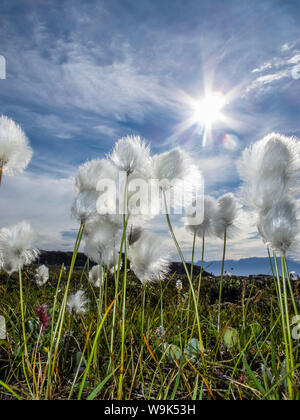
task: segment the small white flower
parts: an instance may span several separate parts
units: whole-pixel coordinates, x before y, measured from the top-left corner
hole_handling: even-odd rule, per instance
[[[44,265],[42,265],[36,269],[35,280],[36,284],[40,287],[41,287],[47,283],[49,279],[49,268]]]
[[[104,271],[102,266],[98,265],[92,268],[89,273],[89,280],[92,285],[97,288],[99,288],[103,285],[104,279]]]
[[[165,330],[165,329],[162,325],[160,326],[156,329],[155,335],[156,335],[161,338],[162,337],[164,336],[166,331]]]
[[[0,119],[0,183],[1,181],[1,173],[8,176],[12,176],[23,171],[29,163],[32,157],[33,152],[29,145],[28,139],[20,126],[10,119],[5,116],[1,116]]]
[[[183,287],[182,281],[181,280],[177,280],[176,283],[176,289],[179,291],[181,291]]]
[[[86,305],[87,306],[90,300],[86,299],[84,291],[80,290],[73,294],[68,298],[67,305],[67,309],[69,313],[77,315],[81,315],[85,314],[87,311]]]
[[[2,228],[0,231],[0,267],[9,274],[17,271],[25,265],[32,264],[39,255],[39,251],[31,246],[36,238],[36,235],[30,224],[24,221],[11,228]]]

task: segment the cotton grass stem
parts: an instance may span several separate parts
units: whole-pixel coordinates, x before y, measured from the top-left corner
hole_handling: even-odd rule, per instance
[[[23,287],[22,271],[20,267],[19,272],[19,278],[20,298],[21,318],[22,328],[23,340],[24,348],[25,360],[28,367],[29,371],[31,371],[31,367],[30,365],[28,352],[26,335],[25,324],[24,306]]]
[[[123,228],[123,236],[122,240],[124,248],[124,263],[123,280],[122,313],[122,324],[121,347],[121,360],[119,381],[118,388],[118,400],[121,400],[123,396],[124,366],[125,342],[125,333],[126,311],[126,302],[127,280],[127,236],[126,238],[128,221],[127,215],[128,211],[128,177],[129,175],[127,171],[124,193]]]
[[[203,231],[202,238],[202,242],[201,261],[201,265],[199,279],[198,283],[197,298],[197,306],[199,306],[200,296],[201,287],[202,283],[203,270],[204,262],[205,244],[205,234]],[[191,339],[193,336],[194,330],[196,323],[196,318],[195,316],[191,334]],[[190,297],[189,298],[190,300]]]
[[[288,341],[290,356],[290,364],[292,381],[294,381],[294,369],[295,363],[294,365],[293,347],[291,330],[290,325],[290,320],[289,309],[288,300],[287,287],[285,273],[285,267],[284,256],[281,256],[282,281],[283,285],[284,304],[285,308],[286,323],[287,329],[287,333]],[[294,397],[294,389],[293,391],[292,398]]]
[[[290,276],[287,264],[286,258],[284,255],[284,265],[286,274],[286,278],[288,285],[289,290],[292,301],[294,311],[294,315],[297,316],[298,316],[299,313],[298,310],[294,294],[290,279]]]
[[[194,262],[195,252],[196,242],[197,234],[195,231],[193,239],[192,256],[191,267],[191,280],[193,280],[193,276]]]
[[[81,400],[82,395],[86,381],[87,376],[90,370],[93,358],[97,348],[98,342],[99,337],[105,321],[111,309],[114,305],[116,301],[116,297],[109,306],[106,311],[98,328],[95,337],[90,355],[87,364],[82,380],[79,390],[78,397],[76,399]]]
[[[203,232],[202,239],[202,248],[201,263],[201,267],[199,279],[198,290],[197,302],[199,303],[200,295],[202,280],[202,279],[204,268],[203,269],[204,264],[205,246],[205,235]]]
[[[282,328],[283,336],[285,347],[286,367],[287,373],[287,379],[288,385],[289,397],[292,401],[294,395],[292,382],[291,375],[291,357],[294,357],[290,353],[290,348],[289,344],[288,339],[286,320],[287,319],[285,311],[285,306],[283,301],[282,292],[281,282],[278,264],[276,252],[274,250],[274,257],[276,276],[277,283],[278,287],[279,302],[282,324]],[[289,325],[289,319],[288,322]]]
[[[227,237],[227,233],[225,229],[224,238],[224,244],[223,253],[222,266],[220,284],[219,293],[218,312],[218,333],[220,333],[221,325],[221,307],[222,297],[223,287],[224,273],[225,261],[226,253]]]
[[[110,368],[113,363],[113,357],[114,351],[113,353],[114,343],[114,335],[115,331],[116,315],[117,305],[114,305],[113,309],[112,326],[111,332],[110,349],[110,358],[108,366],[108,373],[110,370]],[[117,270],[114,261],[114,269],[115,289],[115,298],[117,298],[119,291],[119,282],[121,263],[122,259],[123,247],[123,237],[121,243],[120,247],[120,251],[118,261],[118,266]]]
[[[48,379],[46,395],[46,400],[51,398],[52,386],[51,380],[54,374],[56,360],[59,348],[65,316],[68,296],[70,284],[76,260],[79,249],[84,231],[85,225],[81,223],[76,240],[72,257],[71,265],[69,271],[67,283],[66,288],[63,299],[56,326],[53,337],[52,337],[48,360]],[[54,348],[54,354],[52,354]]]
[[[200,320],[199,315],[197,300],[190,273],[188,269],[182,252],[179,244],[177,240],[173,229],[168,211],[166,196],[165,192],[163,191],[164,202],[166,214],[166,217],[169,229],[174,242],[182,262],[185,269],[186,273],[189,283],[194,303],[197,323],[199,340],[200,344],[201,354],[203,364],[205,364],[205,359],[203,343],[202,337]]]

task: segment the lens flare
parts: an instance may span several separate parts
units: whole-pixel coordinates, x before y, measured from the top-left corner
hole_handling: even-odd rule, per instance
[[[221,111],[225,105],[225,96],[220,93],[214,93],[206,94],[205,98],[198,102],[195,107],[195,112],[194,119],[200,123],[206,126],[211,126],[215,122],[220,119],[222,115]]]
[[[239,147],[239,139],[236,135],[232,134],[227,134],[224,136],[223,143],[223,147],[228,150],[231,151],[236,151]]]

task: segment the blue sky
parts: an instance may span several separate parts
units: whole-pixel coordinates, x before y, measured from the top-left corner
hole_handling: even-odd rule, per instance
[[[73,179],[78,165],[91,158],[102,157],[109,152],[118,137],[129,134],[139,134],[150,142],[154,153],[179,145],[193,154],[204,173],[207,193],[217,196],[228,191],[236,191],[240,182],[234,165],[243,148],[272,131],[299,136],[300,86],[300,53],[299,2],[290,0],[138,0],[42,0],[2,0],[0,11],[0,54],[6,58],[7,78],[0,81],[0,113],[8,115],[22,125],[29,138],[35,153],[32,161],[25,174],[14,178],[5,178],[1,190],[1,225],[9,225],[24,219],[29,220],[39,232],[39,246],[45,249],[71,249],[76,224],[70,217],[70,207],[74,194]],[[228,96],[229,102],[224,109],[227,120],[214,125],[210,142],[203,148],[201,130],[195,126],[181,132],[180,128],[191,112],[184,99],[188,97],[201,98],[207,86]],[[255,234],[255,229],[252,225],[241,240],[232,242],[229,253],[232,258],[247,256],[265,256],[264,248]],[[187,254],[190,247],[190,239],[179,223],[176,229]],[[208,258],[215,259],[220,256],[220,243],[214,242],[208,246]],[[157,220],[151,224],[154,229],[167,237],[164,220]],[[228,147],[227,138],[234,138],[234,147]]]

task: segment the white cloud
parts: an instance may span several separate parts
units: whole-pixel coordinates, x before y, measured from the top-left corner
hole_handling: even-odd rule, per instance
[[[10,178],[6,177],[2,180],[2,184],[0,188],[1,210],[1,227],[13,225],[23,220],[29,221],[38,233],[38,241],[37,246],[42,249],[55,250],[71,250],[73,246],[73,239],[64,239],[61,232],[76,231],[77,227],[76,221],[70,219],[70,209],[74,195],[74,180],[72,177],[56,179],[44,175],[27,172],[22,175]]]
[[[268,62],[266,63],[265,63],[260,67],[253,70],[252,69],[252,73],[259,73],[264,72],[264,71],[269,69],[272,68],[272,63]]]
[[[268,73],[258,77],[250,83],[246,90],[247,94],[253,91],[263,92],[272,88],[276,83],[281,81],[285,79],[289,80],[292,79],[298,79],[300,71],[299,70],[300,55],[298,50],[295,47],[297,43],[295,40],[295,43],[285,44],[281,49],[282,56],[274,57],[271,61],[263,63],[261,66],[252,70],[252,73]]]
[[[205,182],[205,187],[206,193],[209,193],[210,189],[217,186],[221,184],[225,184],[229,182],[233,182],[236,181],[237,175],[235,164],[233,157],[224,153],[220,155],[205,157],[197,159],[197,163],[203,174]]]
[[[59,65],[53,58],[43,56],[38,49],[31,50],[18,49],[18,43],[9,46],[8,53],[10,67],[13,71],[12,78],[15,82],[9,85],[10,96],[22,96],[37,104],[45,104],[57,107],[64,107],[93,112],[116,120],[123,121],[130,119],[139,122],[143,121],[145,113],[151,108],[171,103],[171,94],[167,86],[169,81],[163,74],[159,75],[142,68],[133,51],[128,50],[120,57],[115,57],[111,64],[99,59],[100,47],[95,46],[92,52],[79,43],[64,43],[60,40],[57,45],[60,49],[65,48],[67,52],[67,60]],[[64,133],[72,134],[71,127],[60,123]],[[48,125],[47,121],[41,119],[41,123]]]
[[[292,74],[290,70],[284,70],[276,73],[274,73],[258,77],[255,81],[251,83],[247,90],[248,93],[253,90],[261,89],[265,87],[273,84],[274,82],[279,81],[286,78],[291,78]]]
[[[115,138],[118,136],[118,130],[115,128],[111,126],[105,125],[98,125],[94,127],[94,129],[95,131],[108,137]]]

